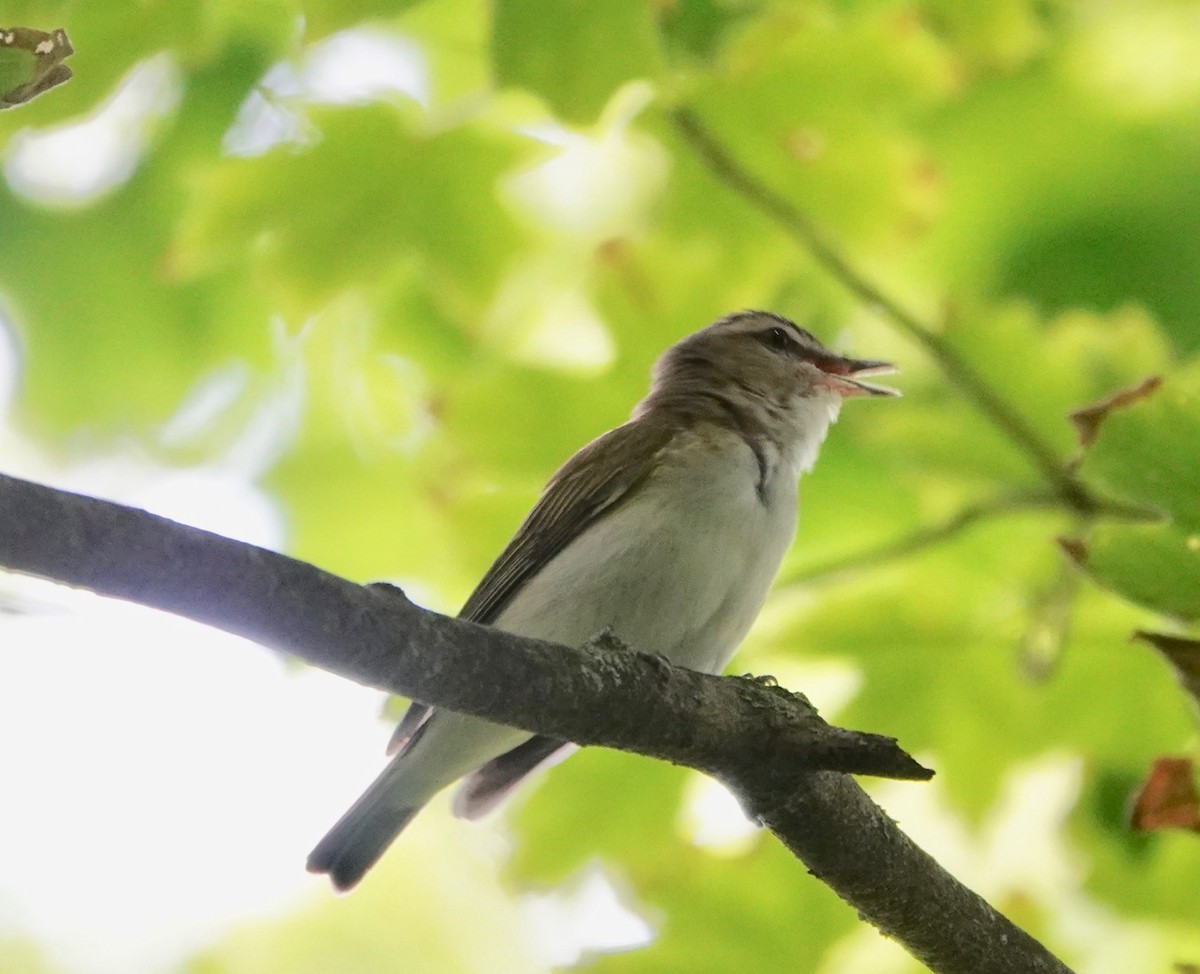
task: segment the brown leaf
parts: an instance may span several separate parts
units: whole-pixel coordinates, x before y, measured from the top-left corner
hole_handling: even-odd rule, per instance
[[[1158,758],[1134,800],[1130,818],[1132,828],[1139,831],[1151,831],[1174,828],[1200,832],[1200,796],[1196,788],[1193,760],[1189,758]]]
[[[28,102],[52,88],[64,83],[72,77],[72,70],[61,62],[75,51],[64,30],[59,29],[49,32],[24,27],[0,28],[0,109],[11,108]]]
[[[1069,414],[1069,418],[1075,427],[1082,447],[1088,447],[1093,443],[1103,422],[1113,410],[1127,407],[1149,397],[1162,385],[1161,376],[1150,376],[1135,387],[1118,391],[1095,403],[1081,408]]]
[[[1184,690],[1200,705],[1200,640],[1174,636],[1138,630],[1133,633],[1133,638],[1149,644],[1159,651],[1171,665]]]

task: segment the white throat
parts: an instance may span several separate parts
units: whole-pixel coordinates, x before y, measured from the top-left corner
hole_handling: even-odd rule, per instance
[[[790,436],[786,439],[782,458],[794,471],[796,476],[811,471],[831,425],[837,420],[843,399],[837,393],[821,391],[817,394],[793,400],[789,412]]]

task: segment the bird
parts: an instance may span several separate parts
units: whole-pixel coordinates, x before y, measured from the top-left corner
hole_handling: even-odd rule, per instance
[[[768,311],[744,310],[724,316],[666,349],[654,366],[649,393],[635,406],[630,420],[582,447],[553,475],[534,507],[465,603],[459,617],[550,642],[578,647],[606,629],[628,645],[666,658],[672,664],[716,674],[726,667],[760,610],[797,527],[799,477],[812,468],[828,431],[847,397],[899,396],[898,390],[865,382],[864,377],[898,371],[891,363],[840,356],[788,318]],[[496,806],[532,771],[575,749],[570,743],[414,702],[403,717],[389,744],[390,763],[310,853],[308,871],[328,875],[339,892],[353,888],[435,793],[462,778],[453,812],[474,819]]]

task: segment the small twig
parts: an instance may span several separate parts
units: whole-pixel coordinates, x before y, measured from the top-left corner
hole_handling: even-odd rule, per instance
[[[907,557],[950,539],[979,522],[993,517],[1036,510],[1052,510],[1060,507],[1061,499],[1055,492],[1024,491],[1002,495],[991,500],[969,505],[941,523],[921,528],[879,546],[810,567],[802,567],[780,575],[778,586],[820,584],[832,581],[844,574],[855,571],[875,568],[892,561]]]
[[[962,358],[956,350],[919,317],[895,301],[852,266],[826,234],[798,207],[753,176],[737,161],[689,108],[678,108],[670,114],[675,127],[716,177],[753,204],[795,239],[846,289],[870,306],[878,308],[928,352],[951,381],[955,382],[983,413],[1019,447],[1067,505],[1080,513],[1093,513],[1097,502],[1067,469],[1052,447]]]
[[[893,561],[913,555],[952,538],[981,521],[995,517],[1038,510],[1056,510],[1062,507],[1062,497],[1054,491],[1023,490],[1004,494],[989,500],[969,505],[939,524],[923,527],[879,546],[809,567],[802,567],[781,574],[777,586],[824,584],[850,572],[875,568]],[[1107,518],[1137,523],[1152,523],[1162,519],[1158,512],[1142,506],[1109,499],[1092,497],[1089,519]]]

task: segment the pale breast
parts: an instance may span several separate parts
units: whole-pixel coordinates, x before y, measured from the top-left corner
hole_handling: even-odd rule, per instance
[[[757,616],[781,560],[794,535],[796,519],[796,473],[782,468],[770,471],[760,496],[761,466],[741,437],[726,430],[708,430],[685,443],[674,461],[663,465],[640,490],[570,544],[516,594],[495,624],[507,630],[577,646],[607,626],[636,648],[659,653],[684,666],[716,672],[725,666]]]

